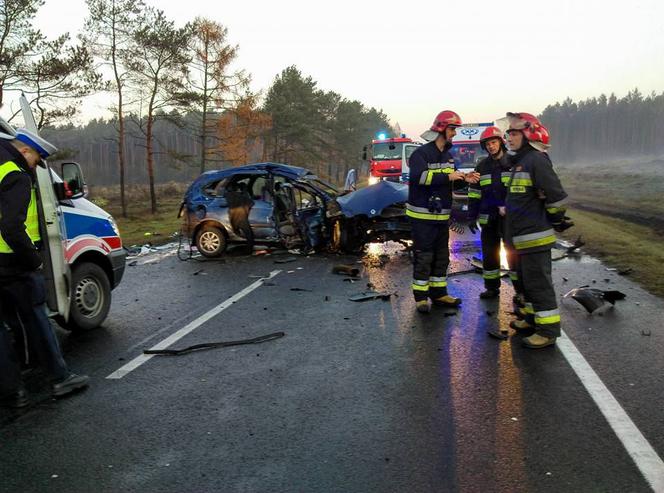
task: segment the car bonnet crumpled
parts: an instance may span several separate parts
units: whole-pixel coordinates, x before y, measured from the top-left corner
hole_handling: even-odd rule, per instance
[[[403,184],[386,181],[380,181],[378,183],[339,197],[336,200],[343,215],[347,217],[352,217],[360,215],[365,215],[370,218],[380,215],[385,208],[398,203],[406,203],[408,196],[408,186]]]

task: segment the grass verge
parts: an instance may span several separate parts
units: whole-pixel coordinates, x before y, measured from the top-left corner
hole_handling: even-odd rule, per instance
[[[660,296],[664,296],[664,237],[648,227],[623,220],[591,212],[570,208],[568,212],[576,226],[566,232],[562,236],[572,241],[580,234],[586,243],[585,251],[599,258],[610,266],[622,269],[631,268],[632,272],[628,277],[637,282],[651,293]]]

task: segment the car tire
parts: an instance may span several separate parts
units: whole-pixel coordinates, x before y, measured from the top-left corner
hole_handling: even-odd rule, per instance
[[[199,230],[197,234],[195,243],[197,248],[202,255],[208,258],[214,258],[223,254],[227,247],[227,240],[224,232],[219,227],[206,225]]]
[[[353,228],[350,222],[341,220],[337,220],[334,225],[333,232],[333,238],[332,242],[333,250],[346,253],[354,254],[361,253],[363,246],[363,242],[357,236],[356,228]]]
[[[69,320],[63,325],[66,329],[74,331],[87,331],[98,327],[106,318],[110,309],[111,301],[111,286],[107,274],[99,265],[89,262],[84,262],[74,266],[72,272],[72,287]]]

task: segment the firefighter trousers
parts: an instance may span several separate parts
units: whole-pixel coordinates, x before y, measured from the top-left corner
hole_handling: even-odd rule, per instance
[[[412,220],[412,233],[414,264],[412,288],[416,302],[425,300],[429,297],[433,299],[447,295],[447,282],[446,277],[449,264],[449,226],[447,221],[419,220]]]
[[[560,315],[551,275],[552,267],[551,250],[540,252],[518,254],[517,274],[522,283],[524,296],[526,304],[526,321],[535,327],[537,333],[547,337],[560,337]]]
[[[483,276],[485,289],[490,290],[499,290],[500,286],[501,272],[501,261],[500,256],[501,242],[504,238],[504,220],[501,216],[494,219],[491,219],[485,224],[481,226],[481,237],[483,268]],[[509,275],[516,293],[520,294],[523,290],[517,274],[518,256],[512,246],[504,243],[509,269]]]

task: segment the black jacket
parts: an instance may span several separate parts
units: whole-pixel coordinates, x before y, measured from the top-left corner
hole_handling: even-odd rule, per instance
[[[502,156],[498,161],[489,156],[484,159],[475,167],[475,172],[480,173],[480,180],[478,183],[469,185],[468,195],[469,207],[468,220],[473,221],[480,219],[480,224],[487,224],[488,222],[496,220],[499,216],[498,207],[505,206],[505,200],[507,193],[507,189],[506,185],[511,175],[510,169],[512,165],[508,155],[504,152]]]
[[[441,152],[433,140],[417,148],[409,159],[409,192],[407,208],[407,214],[411,219],[445,221],[449,219],[452,206],[452,189],[465,186],[465,182],[461,179],[455,183],[449,180],[449,174],[455,170],[455,163],[449,151],[452,145],[448,142]],[[431,208],[435,202],[435,208]]]
[[[507,210],[506,223],[506,240],[513,245],[518,253],[527,253],[550,249],[555,243],[556,239],[552,224],[561,220],[564,215],[562,204],[567,196],[547,154],[536,150],[528,144],[511,157],[513,166],[507,188],[506,206]]]
[[[0,234],[15,253],[7,254],[0,254],[0,276],[8,276],[23,272],[35,270],[41,265],[42,261],[36,247],[30,239],[26,231],[25,223],[33,185],[33,174],[23,156],[8,141],[0,139],[0,167],[7,162],[12,161],[26,172],[11,172],[7,174],[0,184]]]

